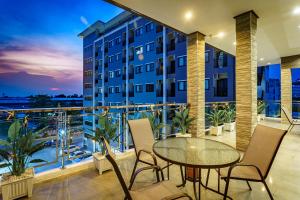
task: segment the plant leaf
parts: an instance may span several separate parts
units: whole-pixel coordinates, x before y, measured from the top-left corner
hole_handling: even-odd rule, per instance
[[[32,159],[34,160],[30,160],[29,163],[37,163],[44,162],[48,162],[48,161],[41,159]]]
[[[5,168],[9,166],[11,166],[11,164],[9,163],[2,163],[1,165],[0,163],[0,168]]]
[[[19,120],[17,120],[13,122],[10,126],[8,130],[8,137],[12,139],[12,140],[17,137],[17,136],[19,133],[22,126],[22,125]]]

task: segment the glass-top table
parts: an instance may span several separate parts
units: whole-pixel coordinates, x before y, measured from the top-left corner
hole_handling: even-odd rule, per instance
[[[193,176],[194,190],[196,199],[200,199],[200,195],[197,196],[195,187],[196,181],[196,170],[198,170],[199,178],[198,176],[199,186],[199,195],[201,185],[208,189],[223,195],[222,193],[206,186],[202,184],[201,179],[201,169],[209,169],[214,168],[218,169],[230,166],[236,163],[240,160],[240,155],[238,151],[232,147],[226,144],[216,141],[208,139],[200,138],[169,138],[169,139],[158,141],[153,145],[153,151],[155,155],[164,160],[171,163],[179,165],[185,167],[193,168]],[[185,185],[185,183],[182,184]]]

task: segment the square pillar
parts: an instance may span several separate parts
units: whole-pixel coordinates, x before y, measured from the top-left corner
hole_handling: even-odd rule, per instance
[[[198,137],[205,134],[205,85],[204,87],[205,82],[205,36],[198,32],[196,32],[189,35],[187,39],[187,76],[187,102],[190,107],[190,117],[194,117],[197,119],[193,121],[190,130],[191,135],[192,133],[192,137]]]
[[[300,55],[295,55],[293,56],[282,57],[281,60],[281,106],[285,107],[288,110],[292,113],[292,82],[291,69],[294,68],[299,68],[300,66]],[[288,123],[288,121],[281,109],[281,122],[284,123]]]
[[[253,11],[249,11],[235,17],[236,23],[236,113],[236,147],[238,150],[245,151],[248,145],[254,129],[257,123],[257,48],[256,39],[257,21],[258,17]]]

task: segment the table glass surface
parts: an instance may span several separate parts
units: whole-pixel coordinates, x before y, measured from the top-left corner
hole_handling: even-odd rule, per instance
[[[229,166],[239,161],[240,155],[238,151],[232,147],[226,144],[216,141],[207,139],[199,138],[171,138],[163,140],[154,143],[153,148],[154,153],[159,157],[172,163],[193,167],[201,167],[205,168],[216,167],[222,167]]]

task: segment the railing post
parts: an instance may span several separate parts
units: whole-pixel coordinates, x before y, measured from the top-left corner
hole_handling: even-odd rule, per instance
[[[121,139],[121,143],[122,151],[127,150],[128,148],[128,136],[127,125],[126,121],[127,117],[126,112],[123,111],[122,114],[122,128]]]

